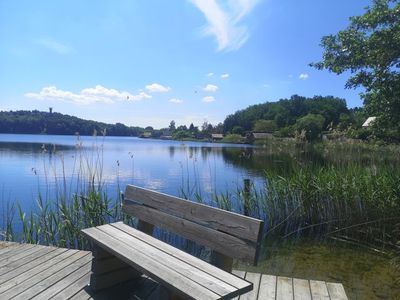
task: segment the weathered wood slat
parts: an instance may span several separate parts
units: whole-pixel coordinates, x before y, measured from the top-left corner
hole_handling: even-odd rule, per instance
[[[70,298],[69,300],[86,300],[93,299],[88,292],[84,289],[83,289],[77,293]],[[63,298],[62,300],[64,300]]]
[[[232,276],[226,277],[227,276],[226,272],[214,267],[208,263],[197,258],[185,252],[178,249],[159,240],[150,237],[146,234],[120,222],[109,224],[112,226],[145,242],[182,261],[198,268],[207,273],[218,277],[224,280],[224,277],[227,283],[241,289],[246,287],[248,284],[236,276]]]
[[[63,300],[68,299],[72,297],[78,293],[88,285],[90,278],[90,270],[87,270],[87,271],[83,276],[61,291],[53,297],[50,299],[55,300]],[[85,290],[86,295],[86,299],[90,298],[89,297],[89,296]]]
[[[6,253],[2,254],[0,257],[0,265],[2,265],[4,261],[15,256],[15,255],[19,255],[21,252],[23,253],[30,249],[34,247],[34,245],[30,244],[26,244],[28,245],[19,245],[12,249]]]
[[[131,185],[127,185],[125,193],[125,199],[136,201],[140,202],[148,206],[159,209],[182,218],[208,226],[216,230],[219,230],[253,242],[258,242],[260,238],[259,233],[263,222],[259,220],[202,204],[193,202],[188,200],[186,201],[180,198],[160,193]]]
[[[330,300],[346,300],[348,299],[346,295],[345,290],[342,284],[336,283],[330,283],[328,282],[326,283],[330,298],[332,299]]]
[[[14,243],[9,245],[7,243],[6,246],[2,248],[0,248],[0,256],[2,256],[6,253],[14,249],[17,249],[15,248],[21,244]],[[4,243],[3,241],[2,243]]]
[[[256,255],[256,245],[227,234],[223,232],[216,231],[193,222],[183,219],[177,217],[152,208],[130,203],[125,205],[124,208],[125,212],[140,219],[162,228],[168,229],[190,240],[197,242],[202,245],[207,246],[223,254],[249,262],[254,263]]]
[[[312,299],[311,294],[310,285],[308,280],[298,279],[299,278],[295,278],[294,277],[293,282],[294,300],[310,300]]]
[[[203,271],[195,266],[187,264],[175,257],[168,254],[163,251],[148,244],[114,227],[108,225],[98,226],[97,228],[114,237],[123,243],[138,250],[150,259],[171,269],[179,273],[187,278],[196,278],[196,282],[209,289],[221,296],[235,292],[237,288],[226,282],[230,280],[225,278],[225,281]],[[228,273],[224,273],[225,277],[233,277]],[[150,237],[148,238],[154,240],[154,238]]]
[[[86,261],[87,263],[81,266],[80,261],[70,265],[63,270],[64,274],[59,273],[49,278],[45,283],[49,282],[42,291],[31,299],[39,300],[42,299],[49,299],[59,293],[82,277],[87,274],[90,269],[90,259],[82,258],[82,261]],[[68,275],[68,269],[72,271]],[[62,280],[57,281],[60,277]],[[28,295],[31,296],[32,294]]]
[[[24,273],[28,273],[28,276],[33,275],[35,271],[39,272],[42,265],[46,263],[55,257],[67,251],[67,249],[59,248],[42,256],[37,259],[31,261],[16,269],[10,270],[6,273],[0,276],[0,293],[8,288],[13,285],[21,283],[26,277]],[[7,284],[3,283],[7,282]]]
[[[40,247],[42,248],[38,248],[38,251],[32,252],[24,257],[15,261],[9,263],[9,264],[1,266],[0,269],[0,277],[6,273],[10,273],[9,272],[17,269],[20,267],[22,267],[31,262],[52,251],[56,251],[56,248],[52,247]]]
[[[327,287],[324,281],[318,281],[310,280],[310,285],[312,297],[313,300],[330,300],[329,295]]]
[[[262,274],[259,291],[258,298],[258,300],[275,300],[276,296],[276,292],[277,278],[276,276],[270,275]]]
[[[279,300],[289,300],[293,299],[293,283],[292,278],[278,276],[277,278],[276,299]]]
[[[114,256],[112,256],[112,257],[101,260],[94,258],[93,257],[91,270],[95,273],[99,275],[105,273],[121,269],[130,268],[130,266],[124,262]]]
[[[245,279],[250,282],[253,283],[253,290],[250,291],[240,296],[240,300],[257,300],[258,296],[259,287],[261,278],[261,274],[259,273],[246,272],[246,274]]]
[[[48,269],[37,276],[43,276],[47,280],[43,280],[40,284],[36,284],[26,289],[21,293],[14,297],[15,300],[24,300],[29,299],[49,289],[54,290],[50,287],[55,285],[57,282],[66,277],[75,271],[80,270],[83,266],[87,265],[87,268],[90,268],[91,255],[85,253],[79,258],[71,262],[59,269],[54,270],[52,267]],[[47,299],[49,298],[43,297],[39,297],[42,299]],[[78,252],[77,254],[82,254]]]
[[[135,278],[139,278],[141,275],[141,273],[129,266],[128,267],[103,274],[99,274],[93,273],[91,275],[90,282],[90,286],[94,291],[98,291],[104,289],[114,286],[116,283],[120,283],[131,280]]]
[[[11,256],[6,259],[2,260],[0,263],[3,267],[7,267],[10,264],[20,261],[20,260],[25,258],[25,257],[35,253],[44,248],[43,246],[38,246],[34,247],[31,247],[25,251],[21,251]]]
[[[43,281],[54,273],[59,271],[68,266],[68,265],[81,258],[88,255],[88,252],[70,250],[62,253],[37,267],[26,272],[8,281],[0,286],[0,298],[3,297],[6,299],[11,298],[23,292],[33,286]],[[3,293],[1,292],[3,289]]]
[[[136,269],[143,273],[153,277],[156,280],[164,284],[171,289],[175,290],[184,291],[188,293],[190,297],[197,299],[220,299],[219,295],[190,280],[180,274],[161,264],[155,262],[151,260],[145,255],[136,249],[130,247],[123,243],[119,243],[117,239],[108,235],[97,228],[90,228],[82,231],[86,236],[97,241],[103,248],[112,253],[132,266]]]

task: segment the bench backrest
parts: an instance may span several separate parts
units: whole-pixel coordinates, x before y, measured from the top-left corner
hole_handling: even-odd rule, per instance
[[[135,186],[127,185],[122,208],[124,213],[136,217],[140,220],[175,233],[187,239],[209,248],[223,255],[256,264],[257,263],[261,239],[263,225],[263,221],[213,207],[157,192]]]

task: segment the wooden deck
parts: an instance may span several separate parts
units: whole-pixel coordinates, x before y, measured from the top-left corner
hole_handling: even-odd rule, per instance
[[[133,282],[128,282],[116,287],[92,295],[88,286],[90,274],[92,254],[88,251],[68,250],[68,249],[35,245],[0,242],[0,299],[116,299],[166,299],[169,294],[167,290],[148,277],[144,276]],[[241,296],[238,300],[301,299],[330,299],[341,300],[347,298],[342,284],[284,277],[240,271],[234,271],[235,274],[253,283],[254,287],[253,291]]]

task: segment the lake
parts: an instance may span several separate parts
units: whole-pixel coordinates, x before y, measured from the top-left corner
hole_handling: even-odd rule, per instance
[[[22,135],[0,134],[0,190],[3,203],[17,200],[25,209],[30,210],[35,204],[36,198],[39,192],[50,200],[60,188],[60,182],[64,183],[65,178],[67,192],[72,193],[76,191],[73,180],[84,167],[90,167],[97,180],[98,178],[110,193],[116,193],[128,184],[132,184],[178,196],[184,191],[201,193],[204,198],[210,197],[214,193],[237,188],[243,185],[243,179],[252,178],[253,182],[259,185],[263,183],[262,173],[255,170],[245,168],[229,157],[232,152],[239,155],[246,152],[251,146],[157,140],[126,137],[62,136],[42,135]]]
[[[400,160],[397,153],[383,152],[379,149],[373,152],[368,148],[357,147],[312,150],[287,144],[273,144],[266,146],[255,146],[157,140],[128,137],[24,135],[0,134],[0,226],[4,226],[6,210],[17,201],[26,213],[37,210],[36,201],[39,195],[49,201],[84,190],[90,184],[101,186],[114,200],[127,184],[133,184],[177,196],[186,195],[193,199],[199,197],[207,204],[216,194],[243,190],[243,179],[250,179],[256,189],[268,188],[267,175],[279,178],[294,176],[301,170],[310,168],[316,172],[324,167],[340,167],[352,164],[372,172],[387,167],[396,170],[400,167]],[[354,299],[391,299],[400,294],[398,282],[399,274],[391,263],[389,256],[355,244],[345,243],[322,236],[317,239],[298,235],[285,238],[267,237],[264,242],[262,260],[257,268],[239,264],[235,267],[278,275],[342,282],[349,296]],[[14,218],[17,231],[20,226],[17,213]]]

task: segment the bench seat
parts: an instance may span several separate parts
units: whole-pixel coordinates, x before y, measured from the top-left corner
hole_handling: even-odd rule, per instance
[[[93,243],[104,250],[140,272],[147,275],[173,291],[186,298],[199,299],[229,299],[247,292],[253,290],[253,284],[237,276],[227,272],[155,238],[120,222],[89,228],[82,231],[87,238]]]

